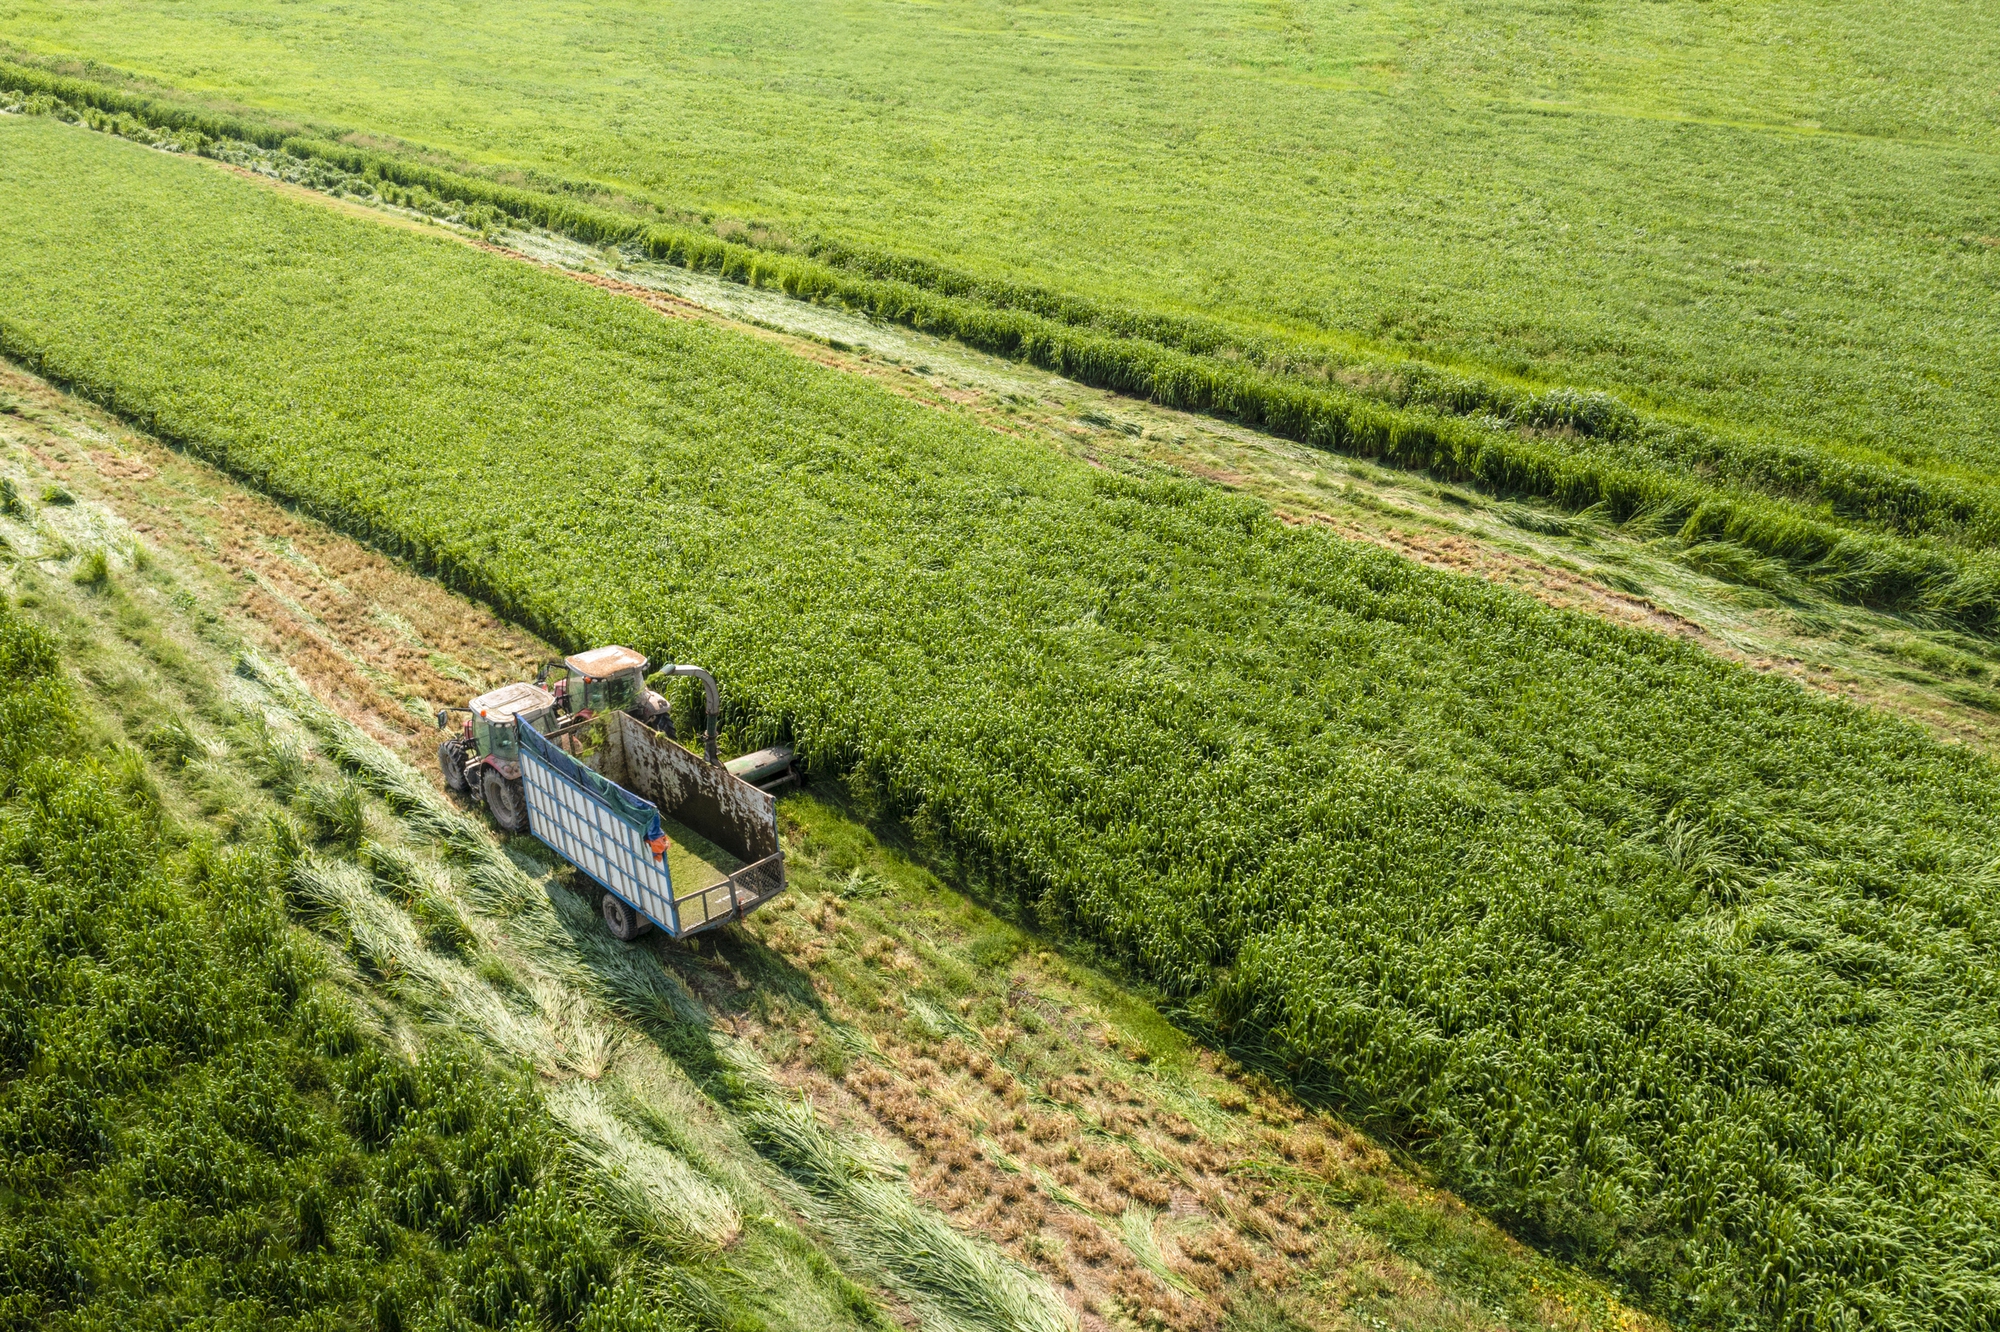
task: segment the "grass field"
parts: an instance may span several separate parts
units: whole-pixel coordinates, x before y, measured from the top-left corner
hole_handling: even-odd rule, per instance
[[[427,146],[472,161],[598,182],[673,206],[843,238],[1118,302],[1195,313],[1593,388],[1744,431],[1890,457],[1983,481],[1997,457],[2000,139],[1992,95],[2000,49],[1976,4],[1714,4],[1310,3],[1271,7],[1216,0],[1170,15],[1110,0],[1053,11],[990,3],[520,6],[501,10],[363,0],[332,15],[270,0],[224,5],[108,0],[84,6],[16,0],[0,19],[0,38],[29,53],[99,60],[189,92]]]
[[[286,867],[262,849],[230,845],[169,815],[139,753],[99,753],[101,721],[78,708],[61,644],[0,600],[0,943],[12,957],[0,1011],[0,1326],[25,1329],[122,1329],[189,1325],[284,1327],[500,1325],[516,1318],[614,1332],[667,1332],[688,1322],[642,1293],[644,1276],[557,1177],[559,1136],[524,1080],[494,1068],[472,1049],[441,1042],[415,1060],[389,1049],[329,983],[317,952],[290,933],[279,891]]]
[[[0,472],[27,496],[60,482],[75,502],[0,517],[0,575],[27,617],[56,634],[83,705],[178,818],[236,847],[273,847],[279,828],[320,843],[293,863],[290,944],[319,953],[329,977],[397,1043],[477,1034],[493,1051],[532,1050],[522,1081],[543,1091],[586,1198],[648,1260],[654,1297],[709,1332],[881,1326],[876,1301],[900,1319],[934,1294],[991,1305],[995,1250],[1050,1281],[1072,1307],[1190,1332],[1351,1332],[1375,1319],[1408,1332],[1497,1332],[1501,1327],[1640,1332],[1655,1325],[1577,1271],[1525,1249],[1339,1121],[1191,1042],[1130,987],[970,902],[857,819],[834,781],[780,802],[790,890],[765,912],[693,949],[652,938],[631,950],[606,938],[581,887],[522,838],[496,863],[492,834],[426,789],[437,734],[419,714],[556,654],[483,610],[14,369],[0,369]],[[891,1167],[871,1191],[884,1214],[861,1227],[798,1214],[785,1152],[751,1144],[775,1093],[785,1102],[777,1127],[792,1148],[833,1126],[832,1144]],[[717,1269],[707,1248],[660,1254],[661,1235],[715,1229],[720,1182],[743,1222]],[[909,1238],[928,1246],[940,1217],[960,1233],[951,1262],[912,1265]],[[534,874],[540,894],[494,893],[494,872]],[[320,814],[344,807],[362,814],[359,848]],[[620,1192],[588,1168],[607,1161],[642,1188]],[[633,1003],[633,985],[651,975],[656,1002]],[[492,1033],[495,997],[519,1025]],[[354,734],[380,735],[419,772]],[[314,750],[364,759],[335,767]],[[459,992],[440,1005],[441,972]]]
[[[180,443],[464,585],[569,644],[613,638],[720,669],[739,741],[787,729],[816,766],[854,769],[946,857],[1145,969],[1216,1029],[1418,1147],[1461,1187],[1529,1231],[1616,1273],[1673,1316],[1712,1326],[1948,1326],[1994,1306],[1990,1257],[1964,1237],[1992,1232],[2000,1194],[1985,1131],[1987,1064],[2000,1059],[1990,835],[2000,782],[1987,762],[1652,636],[1614,628],[1277,522],[1187,483],[1128,479],[1059,459],[726,332],[679,322],[515,263],[287,200],[203,166],[44,121],[8,120],[0,134],[12,171],[0,189],[0,324],[10,344]]]

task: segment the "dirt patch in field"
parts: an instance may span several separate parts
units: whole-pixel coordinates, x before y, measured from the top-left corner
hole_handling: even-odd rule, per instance
[[[151,480],[157,474],[154,469],[141,461],[103,452],[93,451],[88,456],[103,476],[111,479],[139,481]]]

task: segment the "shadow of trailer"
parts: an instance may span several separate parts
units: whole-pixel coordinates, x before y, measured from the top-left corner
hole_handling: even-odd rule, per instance
[[[615,712],[580,721],[545,714],[519,727],[519,755],[530,833],[604,889],[603,914],[611,933],[622,939],[635,938],[651,925],[677,940],[743,917],[784,890],[786,877],[772,794],[693,753],[624,712]],[[707,860],[669,855],[671,825],[690,831],[720,855]],[[684,882],[675,882],[676,860]]]

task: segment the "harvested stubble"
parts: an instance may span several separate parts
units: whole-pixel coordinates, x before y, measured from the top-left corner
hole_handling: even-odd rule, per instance
[[[9,340],[143,424],[439,574],[564,643],[616,641],[719,668],[739,740],[787,734],[818,771],[848,770],[961,867],[1140,965],[1229,1038],[1425,1153],[1461,1190],[1699,1324],[1785,1326],[1863,1315],[1887,1327],[1932,1328],[2000,1310],[2000,1254],[1965,1238],[2000,1233],[1986,1069],[2000,1066],[2000,878],[1992,867],[2000,781],[1986,761],[1676,644],[1567,614],[1305,530],[1189,483],[1132,480],[1060,461],[772,350],[462,248],[326,214],[172,158],[43,122],[0,122],[12,173],[0,185],[0,321]]]

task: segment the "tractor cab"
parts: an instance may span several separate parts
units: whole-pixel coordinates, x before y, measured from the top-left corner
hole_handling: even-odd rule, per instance
[[[559,666],[551,662],[543,676],[552,682],[560,710],[576,717],[588,718],[616,712],[625,712],[655,729],[672,732],[671,712],[665,699],[648,688],[644,680],[649,661],[645,656],[624,646],[610,645],[566,657]]]
[[[555,709],[555,695],[536,684],[517,681],[471,699],[461,732],[442,741],[438,751],[442,776],[450,789],[484,803],[500,826],[511,833],[527,830],[527,811],[521,787],[519,727],[525,722],[531,726]],[[454,709],[438,712],[438,727],[445,728]]]
[[[470,700],[472,749],[478,757],[502,766],[506,776],[516,777],[519,758],[518,724],[523,713],[533,717],[547,712],[556,702],[550,692],[531,683],[517,681]]]
[[[646,692],[643,675],[649,660],[633,650],[613,645],[570,656],[563,661],[568,671],[565,691],[570,712],[582,714],[595,714],[611,711],[628,711],[640,702]]]

